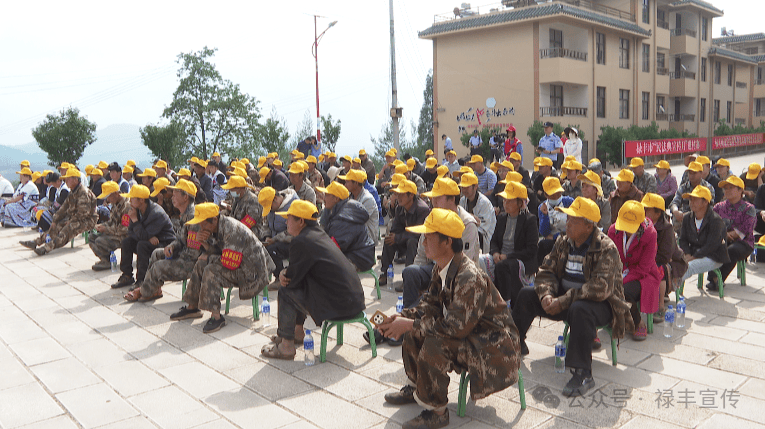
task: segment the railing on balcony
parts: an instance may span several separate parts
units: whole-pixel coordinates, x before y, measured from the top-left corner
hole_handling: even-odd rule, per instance
[[[661,20],[657,20],[657,27],[669,30],[669,24],[667,21]]]
[[[657,72],[656,70],[657,75],[668,75],[669,73],[669,69],[665,67],[657,67]]]
[[[754,81],[754,85],[765,85],[765,79],[757,79]]]
[[[672,122],[681,122],[688,121],[692,122],[695,121],[695,114],[679,114],[681,115],[670,114],[669,117],[669,121]]]
[[[755,110],[754,112],[754,116],[757,117],[761,117],[765,116],[765,110]]]
[[[696,76],[696,74],[697,73],[684,70],[682,70],[678,72],[672,72],[668,75],[670,75],[670,79],[686,79],[695,80]]]
[[[557,106],[555,107],[540,107],[540,115],[544,117],[545,116],[577,116],[586,117],[588,108],[578,107],[571,107]]]
[[[580,8],[589,10],[604,15],[627,21],[636,22],[636,16],[629,12],[598,4],[590,0],[501,0],[501,2],[496,2],[484,5],[461,8],[457,7],[451,11],[434,15],[434,24],[459,19],[469,18],[495,12],[502,12],[542,4],[556,2],[563,2]]]
[[[736,81],[736,88],[747,88],[747,84],[744,82]]]
[[[685,35],[696,38],[696,31],[691,29],[677,28],[670,30],[671,37],[672,36],[680,36]]]
[[[656,120],[659,121],[667,121],[669,118],[669,114],[665,113],[656,113]]]
[[[628,20],[636,23],[636,18],[634,14],[610,7],[595,3],[596,2],[585,0],[565,0],[565,2],[579,7],[597,12],[606,15],[615,17],[622,20]]]
[[[587,53],[585,52],[577,51],[565,48],[549,48],[545,49],[540,49],[540,59],[553,58],[568,58],[587,62]]]

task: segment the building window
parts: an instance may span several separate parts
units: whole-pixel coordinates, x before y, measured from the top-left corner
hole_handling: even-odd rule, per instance
[[[708,37],[708,20],[706,17],[702,17],[702,32],[701,36],[703,41],[707,41]]]
[[[665,68],[665,55],[666,54],[657,52],[656,62],[657,64],[657,73],[660,74],[666,74]]]
[[[606,88],[598,86],[597,89],[597,117],[602,118],[606,118]]]
[[[727,123],[731,123],[732,107],[732,102],[730,101],[728,101],[726,105],[726,121]]]
[[[700,122],[705,122],[706,116],[706,99],[701,97],[700,102]]]
[[[629,58],[630,50],[630,45],[629,40],[624,38],[620,38],[619,57],[619,68],[630,69],[630,62]]]
[[[650,0],[642,0],[642,22],[646,24],[650,24],[650,6],[649,4]]]
[[[648,120],[649,118],[650,96],[650,92],[642,92],[642,119],[644,120]]]
[[[620,100],[619,109],[619,119],[629,119],[629,90],[625,90],[619,89],[619,102]]]
[[[562,116],[563,112],[563,85],[550,85],[550,98],[551,116]]]
[[[715,123],[719,122],[720,118],[720,100],[714,100],[713,109],[713,119]]]
[[[642,56],[642,71],[645,72],[650,72],[650,45],[646,44],[642,44],[643,51]]]
[[[720,84],[721,82],[721,62],[716,60],[715,65],[715,70],[714,83],[716,84]]]
[[[763,107],[765,107],[765,103],[763,103],[763,99],[762,98],[759,98],[755,99],[755,111],[754,116],[758,117],[763,116]]]
[[[700,79],[702,82],[706,82],[706,73],[707,59],[705,58],[701,58],[701,62]]]
[[[756,55],[760,52],[759,51],[758,47],[750,47],[752,48],[747,48],[745,49],[745,53],[748,55]]]
[[[562,30],[560,30],[550,29],[550,47],[551,49],[558,48],[563,48],[563,35]]]
[[[732,86],[733,84],[733,65],[731,64],[729,64],[727,68],[728,73],[727,80],[727,84],[728,86]]]
[[[669,25],[667,21],[666,20],[666,14],[664,10],[657,9],[657,26],[661,28],[668,29],[669,29]]]
[[[656,103],[656,114],[657,120],[665,120],[668,118],[667,117],[664,105],[665,105],[665,97],[663,96],[657,96]]]
[[[596,33],[596,54],[597,64],[606,65],[606,38],[605,34],[601,33]]]

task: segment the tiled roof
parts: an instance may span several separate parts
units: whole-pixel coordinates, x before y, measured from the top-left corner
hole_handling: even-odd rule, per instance
[[[687,4],[691,4],[713,11],[721,15],[723,14],[723,11],[715,7],[711,4],[707,2],[700,0],[679,0],[669,4],[670,7],[677,7],[682,6]]]
[[[733,36],[729,36],[717,38],[713,38],[713,43],[718,44],[737,43],[755,41],[765,39],[765,33],[754,33],[750,34],[741,35]]]
[[[564,4],[551,4],[542,6],[520,8],[500,13],[494,13],[472,17],[453,20],[433,25],[424,31],[418,33],[419,37],[425,38],[439,34],[455,31],[477,28],[554,15],[566,15],[598,23],[603,25],[646,36],[650,36],[650,32],[631,22],[610,17]]]
[[[757,63],[757,60],[753,57],[739,52],[733,51],[718,47],[712,47],[709,51],[709,55],[718,55],[750,63]]]

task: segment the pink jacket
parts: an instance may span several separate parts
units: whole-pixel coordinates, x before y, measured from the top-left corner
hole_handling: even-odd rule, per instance
[[[650,219],[646,219],[636,233],[635,237],[630,245],[629,250],[625,256],[624,243],[625,232],[616,230],[615,225],[610,226],[608,235],[616,245],[623,265],[623,269],[627,272],[623,279],[623,285],[633,281],[639,281],[641,285],[641,300],[640,304],[641,312],[649,314],[658,311],[659,285],[664,273],[657,267],[655,260],[657,249],[657,233]]]

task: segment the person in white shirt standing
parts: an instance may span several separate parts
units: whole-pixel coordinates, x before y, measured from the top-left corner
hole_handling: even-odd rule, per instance
[[[14,193],[14,189],[10,181],[1,175],[0,176],[0,197],[12,197],[13,193]]]
[[[583,144],[581,140],[578,135],[578,130],[573,127],[568,127],[564,129],[564,131],[568,138],[568,139],[563,147],[564,157],[573,156],[575,157],[577,162],[582,163],[582,158],[581,151],[582,153]]]

